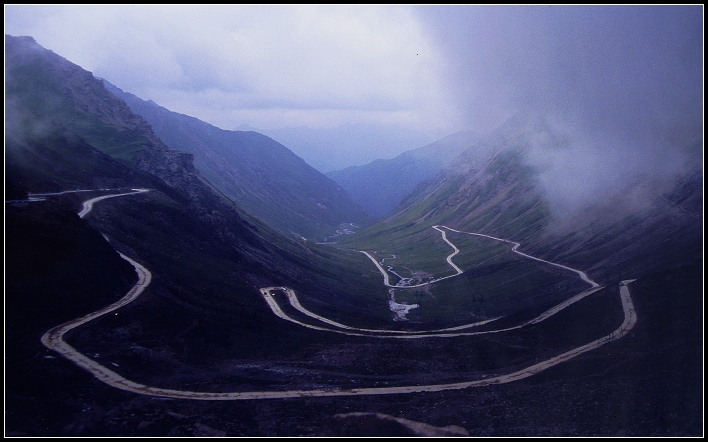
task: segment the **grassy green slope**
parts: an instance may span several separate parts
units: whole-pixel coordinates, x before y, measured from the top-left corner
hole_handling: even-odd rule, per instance
[[[377,252],[379,257],[396,255],[398,259],[385,261],[401,276],[408,277],[414,274],[439,277],[452,273],[444,258],[452,251],[431,226],[444,225],[466,232],[481,233],[521,243],[519,251],[585,271],[600,284],[616,280],[619,274],[629,275],[662,268],[667,264],[660,251],[682,263],[681,251],[701,246],[694,239],[700,236],[701,171],[687,175],[672,194],[657,195],[653,205],[614,219],[605,217],[606,207],[623,207],[626,192],[622,190],[604,206],[590,207],[560,229],[536,182],[536,171],[525,162],[526,149],[537,134],[543,133],[546,140],[559,143],[542,120],[517,117],[484,140],[483,145],[496,144],[499,151],[492,157],[480,162],[476,156],[482,148],[468,150],[465,154],[468,160],[420,185],[415,193],[408,197],[391,216],[344,239],[340,246]],[[449,231],[447,237],[462,250],[452,260],[465,271],[462,275],[439,282],[432,287],[413,290],[396,290],[396,299],[408,303],[421,303],[426,307],[412,310],[409,318],[430,319],[458,312],[481,311],[479,300],[485,299],[484,315],[530,311],[576,293],[588,286],[573,275],[531,262],[509,252],[510,244],[495,246],[505,258],[497,262],[490,260],[489,251]],[[452,302],[446,307],[439,302],[442,292]],[[469,297],[477,297],[474,306]]]

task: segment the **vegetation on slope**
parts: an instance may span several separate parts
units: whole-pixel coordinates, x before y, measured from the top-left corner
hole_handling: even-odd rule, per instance
[[[223,130],[192,117],[172,112],[152,102],[147,102],[104,81],[107,88],[118,97],[126,101],[133,111],[149,121],[154,131],[170,148],[194,154],[194,164],[201,174],[225,195],[242,207],[271,225],[291,235],[303,236],[314,239],[320,239],[332,234],[342,223],[366,223],[369,217],[352,201],[350,196],[335,183],[307,164],[284,146],[268,137],[255,132],[233,131]]]

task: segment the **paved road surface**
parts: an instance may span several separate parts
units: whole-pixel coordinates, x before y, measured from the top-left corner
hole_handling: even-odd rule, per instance
[[[510,382],[528,377],[620,338],[628,333],[637,320],[628,286],[633,280],[621,281],[620,295],[624,312],[624,321],[616,330],[606,336],[549,359],[515,372],[490,378],[473,380],[467,382],[389,387],[305,390],[233,392],[201,392],[158,388],[136,383],[84,355],[63,340],[63,336],[69,331],[105,314],[115,311],[136,299],[150,285],[151,275],[148,269],[129,257],[120,255],[133,265],[138,274],[139,280],[122,299],[93,313],[52,328],[42,336],[41,341],[45,346],[59,353],[107,384],[117,388],[141,394],[162,397],[199,400],[233,400],[370,395],[400,394],[449,390],[483,386]],[[290,289],[282,287],[269,287],[260,290],[265,300],[277,316],[304,326],[325,331],[352,333],[346,330],[360,330],[336,322],[307,311],[299,305],[295,293]],[[282,311],[271,294],[275,289],[286,293],[291,304],[310,317],[330,326],[343,330],[338,330],[306,324],[291,318]],[[528,323],[537,323],[556,313],[581,298],[601,288],[580,271],[550,262],[578,273],[593,287],[546,312]],[[130,195],[147,191],[147,189],[134,189],[136,192],[108,195],[87,201],[82,212],[84,217],[89,211],[94,203],[107,198]],[[439,333],[435,337],[450,337],[462,335],[453,333]],[[522,327],[518,326],[493,332],[504,331]],[[448,257],[448,262],[455,267],[450,260],[454,253]],[[447,241],[456,251],[455,245]],[[425,336],[419,334],[411,337]]]
[[[141,193],[148,192],[150,189],[133,189],[132,188],[133,192],[122,193],[118,194],[105,195],[88,200],[83,203],[83,208],[78,214],[80,218],[84,217],[92,210],[94,203],[110,198],[128,195],[132,195],[137,193]]]

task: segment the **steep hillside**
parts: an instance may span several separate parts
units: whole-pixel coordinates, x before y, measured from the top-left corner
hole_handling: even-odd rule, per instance
[[[449,136],[428,145],[408,151],[392,159],[385,160],[381,159],[362,166],[353,166],[340,170],[326,173],[326,175],[343,187],[362,208],[374,217],[379,218],[391,212],[406,196],[412,192],[419,183],[430,178],[446,167],[450,166],[458,155],[472,146],[480,137],[472,131],[464,131]]]
[[[160,267],[166,261],[175,260],[175,266],[165,269],[171,277],[193,281],[189,273],[178,268],[179,262],[201,268],[207,262],[223,262],[211,269],[214,273],[210,278],[222,278],[216,269],[225,266],[241,276],[232,282],[256,295],[255,299],[248,295],[242,301],[263,306],[257,290],[262,286],[287,283],[297,287],[298,282],[312,286],[308,293],[333,295],[349,286],[348,278],[358,279],[357,263],[365,267],[365,259],[356,253],[336,252],[278,232],[227,198],[203,178],[192,162],[192,154],[170,149],[152,132],[148,123],[130,111],[125,103],[106,90],[102,83],[80,67],[41,47],[32,38],[6,36],[6,83],[7,99],[6,128],[6,186],[15,194],[58,192],[80,189],[106,193],[114,189],[143,187],[153,191],[139,197],[112,200],[105,205],[126,206],[125,212],[111,211],[115,216],[93,217],[89,220],[105,232],[116,231],[114,242],[149,255],[163,256],[150,264]],[[380,290],[372,280],[369,289],[340,299],[337,308],[343,308],[353,302],[367,302],[367,290]],[[82,193],[67,193],[52,198],[64,200],[78,212]],[[208,285],[197,284],[194,288],[198,294],[208,289]],[[194,255],[194,261],[184,259]]]
[[[540,115],[520,114],[512,118],[474,147],[463,153],[454,166],[418,186],[389,217],[349,238],[349,243],[357,247],[375,247],[381,244],[406,244],[424,239],[433,225],[444,225],[465,231],[477,232],[522,243],[528,253],[593,271],[600,275],[652,271],[675,264],[680,266],[686,256],[694,257],[701,250],[702,226],[702,167],[700,161],[689,162],[671,184],[656,185],[651,176],[625,183],[579,209],[572,216],[560,217],[553,209],[539,178],[541,171],[528,159],[532,149],[544,149],[549,152],[562,148],[564,141]],[[686,133],[675,150],[701,155],[702,137]]]
[[[360,411],[385,414],[447,428],[465,427],[472,436],[627,435],[695,436],[702,434],[702,168],[700,164],[645,206],[625,216],[607,216],[607,205],[590,206],[559,230],[537,181],[537,170],[523,161],[528,141],[550,130],[540,119],[517,118],[463,154],[455,167],[422,184],[390,217],[347,240],[325,245],[283,234],[224,196],[194,167],[191,154],[168,148],[147,124],[86,71],[36,44],[31,38],[6,37],[5,435],[11,437],[319,436],[337,434],[335,415]],[[571,270],[512,252],[509,242],[467,234],[469,230],[520,242],[522,252],[583,270],[596,282],[591,288]],[[142,293],[131,302],[102,315],[94,315],[134,292],[138,282]],[[50,342],[65,341],[62,353],[43,344],[48,333]],[[82,204],[94,197],[108,197],[86,212]],[[431,282],[415,287],[396,284],[415,279]],[[66,320],[77,326],[56,338]],[[609,205],[616,208],[627,194],[619,192]],[[630,295],[620,281],[634,278]],[[410,309],[407,320],[401,320],[399,307]],[[124,256],[144,267],[140,272]],[[431,227],[442,223],[457,230]]]
[[[273,226],[290,233],[316,239],[331,235],[343,223],[364,223],[367,219],[366,214],[351,200],[350,196],[332,181],[310,166],[284,146],[268,137],[255,132],[233,131],[223,130],[192,117],[172,112],[152,102],[145,101],[104,81],[107,88],[118,97],[124,100],[133,111],[147,120],[155,132],[170,148],[191,153],[194,157],[194,165],[211,183],[232,200]]]
[[[355,239],[362,242],[382,240],[390,235],[407,235],[413,230],[420,231],[436,224],[443,224],[472,231],[484,231],[505,238],[513,234],[515,238],[525,238],[524,231],[539,233],[549,221],[549,207],[538,188],[533,169],[523,161],[524,147],[540,132],[547,130],[542,119],[517,116],[460,154],[449,168],[440,172],[433,178],[420,183],[400,204],[395,211],[376,224],[362,231]],[[505,228],[510,221],[514,223]],[[526,216],[518,219],[522,213]]]

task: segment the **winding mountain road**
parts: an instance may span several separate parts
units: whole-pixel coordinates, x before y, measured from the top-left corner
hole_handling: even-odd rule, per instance
[[[131,189],[134,191],[123,193],[106,195],[98,197],[88,200],[83,203],[83,209],[77,214],[80,218],[84,217],[92,210],[94,203],[110,198],[147,192],[149,191],[149,189],[140,188],[136,189]]]
[[[485,237],[504,242],[511,244],[513,244],[511,251],[527,258],[535,260],[558,267],[577,273],[580,277],[582,279],[593,287],[597,287],[600,285],[593,281],[583,272],[579,270],[545,260],[526,254],[517,250],[520,245],[520,243],[498,238],[488,235],[478,233],[464,232],[443,226],[444,228],[454,232],[471,235]]]
[[[453,248],[453,252],[446,257],[446,261],[456,270],[456,274],[431,280],[425,283],[414,285],[399,285],[393,286],[389,284],[388,274],[383,268],[381,264],[367,252],[360,251],[370,258],[382,274],[385,286],[401,289],[407,289],[431,284],[465,273],[451,259],[459,253],[459,248],[447,238],[444,229],[458,233],[481,236],[507,243],[512,244],[512,251],[524,257],[568,270],[577,274],[581,279],[589,284],[590,288],[549,309],[533,319],[512,327],[474,332],[457,332],[457,331],[474,327],[496,321],[498,317],[474,323],[443,329],[424,331],[399,331],[356,328],[332,321],[307,310],[300,304],[294,291],[285,287],[269,287],[261,289],[261,293],[275,315],[284,319],[305,327],[318,330],[326,330],[338,333],[355,336],[364,336],[380,338],[413,339],[436,337],[450,337],[469,336],[509,331],[518,329],[541,322],[602,288],[599,284],[589,278],[585,272],[560,264],[541,259],[518,251],[519,243],[506,240],[483,234],[465,232],[438,225],[431,227],[440,232],[444,241]],[[305,323],[286,314],[277,303],[273,295],[277,290],[285,293],[291,306],[302,313],[325,324],[339,328],[332,329]]]
[[[46,347],[57,352],[108,385],[138,394],[182,399],[211,400],[281,399],[286,398],[400,394],[460,389],[512,382],[528,377],[620,338],[628,333],[637,320],[628,286],[633,280],[624,280],[620,285],[620,294],[624,315],[623,323],[610,334],[579,347],[512,373],[489,378],[456,383],[367,388],[325,389],[278,391],[226,392],[204,392],[158,388],[134,382],[130,380],[83,354],[64,341],[63,337],[69,331],[128,304],[136,299],[150,284],[151,272],[130,257],[119,255],[134,266],[138,275],[138,281],[122,299],[100,310],[52,328],[42,336],[41,341]],[[261,289],[261,293],[275,315],[284,319],[313,329],[350,334],[360,331],[380,333],[394,333],[389,331],[359,329],[341,324],[308,311],[300,305],[293,290],[285,287],[269,287]],[[482,333],[500,332],[519,328],[527,324],[540,322],[587,295],[602,288],[580,271],[523,254],[525,256],[578,272],[592,287],[530,321],[520,326],[495,331],[477,332]],[[293,307],[310,317],[336,329],[316,326],[293,319],[283,312],[272,295],[274,291],[283,291]],[[135,192],[107,195],[86,201],[80,214],[82,218],[91,211],[94,203],[109,198],[145,192],[149,189],[134,189]],[[435,331],[440,333],[426,332],[405,337],[423,337],[427,336],[444,337],[462,336],[466,334],[448,332],[461,327]],[[436,227],[455,251],[446,259],[451,266],[462,272],[450,259],[459,251],[446,237],[445,232]],[[460,326],[471,327],[481,323]]]
[[[427,282],[413,285],[408,285],[399,283],[395,285],[391,285],[390,282],[388,272],[386,272],[378,261],[369,253],[365,251],[359,251],[369,257],[383,275],[384,279],[384,285],[393,288],[413,288],[425,286],[439,281],[457,276],[464,272],[452,261],[452,258],[459,253],[459,249],[454,244],[448,240],[445,232],[439,228],[441,226],[433,226],[434,229],[442,233],[442,239],[453,248],[453,252],[445,258],[448,263],[456,272],[454,275],[450,275],[434,279]]]
[[[426,331],[408,331],[358,328],[345,325],[320,316],[304,308],[299,302],[295,293],[292,289],[285,287],[268,287],[260,289],[261,293],[274,314],[279,317],[307,328],[328,331],[353,336],[362,336],[378,338],[395,338],[404,339],[434,337],[448,337],[469,335],[474,333],[441,334],[441,333],[470,328],[483,325],[498,320],[500,317],[493,318],[478,322],[449,328]],[[276,291],[281,291],[286,294],[289,302],[294,308],[308,316],[324,323],[339,328],[334,329],[308,324],[291,317],[282,310],[273,296]],[[358,332],[368,332],[366,333],[356,333]]]
[[[369,257],[383,275],[385,287],[398,288],[402,289],[419,287],[428,285],[450,278],[460,275],[464,272],[452,261],[452,257],[458,254],[459,250],[453,243],[449,241],[444,231],[441,227],[450,231],[458,233],[484,237],[503,242],[508,243],[513,245],[511,251],[524,257],[565,269],[577,273],[582,279],[593,287],[600,287],[597,283],[592,280],[582,271],[535,257],[524,253],[517,250],[521,243],[519,243],[499,238],[484,234],[461,231],[444,226],[435,225],[431,227],[440,232],[444,241],[453,248],[453,253],[447,256],[446,260],[449,264],[457,272],[453,275],[450,275],[415,285],[391,285],[389,281],[389,276],[378,261],[369,253],[365,251],[359,251]]]

